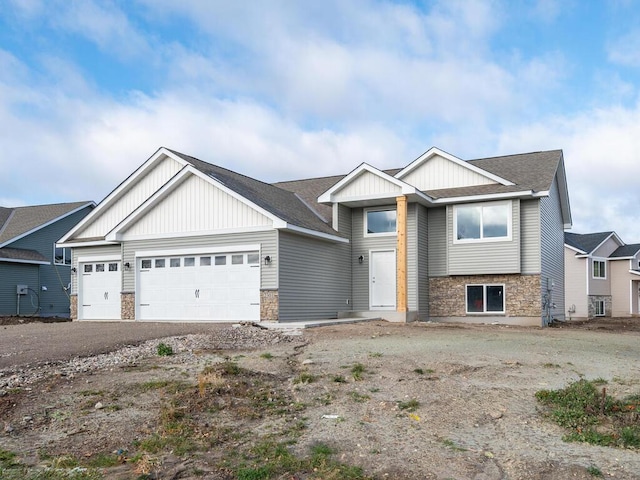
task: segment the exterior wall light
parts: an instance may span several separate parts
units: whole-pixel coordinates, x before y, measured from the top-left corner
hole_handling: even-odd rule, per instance
[[[364,260],[364,256],[362,255],[361,254],[358,258],[358,262],[361,264],[362,264]]]
[[[264,257],[264,263],[266,264],[270,264],[272,260],[270,256],[268,255]]]
[[[124,266],[126,270],[130,270],[131,268],[131,264],[128,262],[127,261],[124,265]]]
[[[74,267],[71,268],[71,273],[74,274],[77,272],[77,269]]]

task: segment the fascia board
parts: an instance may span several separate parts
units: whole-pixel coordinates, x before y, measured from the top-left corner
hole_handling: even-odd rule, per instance
[[[338,192],[347,185],[347,184],[356,179],[365,172],[368,172],[380,177],[401,188],[401,195],[407,195],[416,193],[417,191],[414,187],[366,163],[363,163],[324,193],[318,197],[318,203],[333,203],[333,195]]]
[[[0,245],[1,249],[9,244],[21,239],[34,233],[65,218],[89,206],[94,205],[95,207],[95,202],[88,202],[70,211],[51,220],[36,227],[1,244]]]
[[[636,270],[629,270],[629,274],[630,273],[634,275],[640,276],[640,271]]]
[[[570,245],[566,243],[564,243],[564,245],[565,247],[582,255],[587,255],[587,252],[584,251]]]
[[[399,180],[434,156],[440,156],[464,168],[466,168],[476,173],[503,185],[510,186],[516,185],[513,182],[491,173],[467,162],[455,156],[441,150],[436,147],[433,147],[424,153],[395,175]]]
[[[530,189],[529,191],[511,192],[495,194],[466,196],[462,197],[451,197],[432,200],[434,204],[448,204],[461,203],[478,202],[514,198],[518,198],[532,196],[533,192]]]
[[[108,208],[129,189],[136,180],[155,164],[157,160],[163,156],[170,157],[184,166],[188,163],[165,148],[161,147],[139,167],[122,182],[96,206],[96,208],[82,220],[60,240],[66,241],[80,231],[102,212]]]
[[[23,264],[44,265],[51,265],[51,262],[44,261],[28,260],[10,259],[4,258],[0,258],[0,263],[18,263]]]
[[[119,242],[146,240],[164,240],[172,238],[182,238],[199,236],[210,236],[230,234],[249,233],[263,232],[273,230],[273,227],[258,226],[256,227],[233,228],[190,232],[177,232],[157,234],[136,235],[118,234],[117,238]]]
[[[341,243],[350,243],[348,239],[334,235],[329,234],[313,230],[300,227],[290,224],[286,224],[282,227],[275,227],[281,230],[287,230],[301,234],[307,236],[315,237],[334,242]]]
[[[109,232],[105,238],[106,240],[117,241],[119,237],[129,226],[161,201],[191,175],[195,175],[219,189],[270,219],[274,223],[274,227],[285,222],[270,212],[257,205],[223,184],[211,176],[205,174],[189,164],[181,170],[126,218]]]
[[[96,240],[95,241],[69,242],[56,242],[56,247],[61,248],[74,248],[94,246],[109,246],[114,245],[120,243],[116,241]]]

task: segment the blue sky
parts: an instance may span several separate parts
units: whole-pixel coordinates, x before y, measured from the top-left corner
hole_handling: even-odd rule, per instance
[[[346,173],[364,161],[380,168],[403,167],[433,145],[463,159],[563,148],[576,233],[615,229],[628,244],[640,241],[640,0],[441,1],[416,2],[359,0],[288,1],[142,0],[135,1],[0,0],[0,206],[12,206],[101,199],[162,145],[266,181],[274,181]]]

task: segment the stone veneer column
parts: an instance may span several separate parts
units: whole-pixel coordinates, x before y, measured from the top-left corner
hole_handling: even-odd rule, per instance
[[[71,320],[77,320],[78,318],[78,298],[77,294],[71,294],[70,297],[70,316]]]
[[[135,293],[121,293],[121,320],[135,320]]]
[[[406,196],[396,196],[397,220],[397,249],[396,270],[397,308],[397,312],[406,312],[408,308],[407,301],[407,200]]]
[[[277,322],[279,318],[279,297],[278,290],[270,290],[266,289],[260,291],[260,321]]]

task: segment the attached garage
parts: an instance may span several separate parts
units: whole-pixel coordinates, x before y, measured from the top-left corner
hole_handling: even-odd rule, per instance
[[[137,278],[137,319],[149,321],[166,320],[191,321],[260,321],[260,255],[258,250],[176,254],[151,254],[142,252],[136,258]]]
[[[121,318],[121,301],[120,297],[121,283],[120,260],[107,259],[95,260],[79,260],[79,278],[81,294],[79,298],[79,318],[85,320],[116,320]]]

